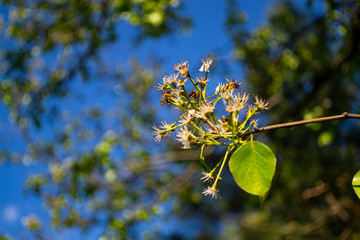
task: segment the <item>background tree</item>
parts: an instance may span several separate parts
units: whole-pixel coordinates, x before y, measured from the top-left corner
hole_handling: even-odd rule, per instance
[[[269,122],[287,122],[299,119],[304,119],[341,113],[345,111],[359,112],[359,79],[360,9],[357,1],[325,1],[325,9],[320,9],[310,0],[304,10],[290,2],[281,3],[269,16],[269,23],[248,34],[243,24],[243,15],[230,9],[228,29],[233,39],[237,58],[246,66],[248,79],[253,89],[263,96],[269,99],[272,106],[269,116]],[[277,130],[266,134],[280,160],[270,198],[263,211],[258,212],[250,218],[248,213],[240,219],[243,227],[240,231],[246,239],[262,237],[265,233],[268,239],[281,237],[314,239],[325,238],[348,239],[351,235],[355,240],[359,234],[358,218],[359,214],[359,203],[351,187],[351,180],[359,166],[359,123],[354,121],[318,124],[286,130]]]
[[[351,188],[351,178],[359,168],[359,121],[330,122],[291,129],[283,129],[256,135],[268,142],[279,160],[274,183],[264,207],[260,209],[258,199],[247,195],[238,189],[230,175],[222,176],[222,201],[201,198],[202,184],[197,182],[199,167],[198,160],[199,150],[180,151],[171,140],[165,145],[154,145],[150,134],[152,125],[163,112],[152,100],[154,80],[160,79],[158,63],[145,68],[134,61],[123,71],[103,71],[100,52],[122,32],[118,29],[120,18],[139,26],[139,39],[145,36],[159,36],[189,23],[180,13],[175,1],[106,1],[15,1],[3,1],[3,5],[9,10],[9,18],[4,19],[2,53],[3,59],[0,94],[12,117],[21,128],[27,142],[27,155],[48,167],[27,180],[27,189],[41,197],[50,210],[51,224],[56,230],[80,228],[88,232],[90,237],[104,239],[213,239],[221,237],[225,239],[321,239],[325,238],[336,239],[356,238],[359,234],[359,201]],[[269,100],[272,106],[266,118],[261,119],[261,125],[350,112],[359,113],[359,39],[360,7],[356,1],[324,1],[320,4],[309,1],[307,7],[285,2],[273,8],[267,24],[251,31],[247,29],[244,15],[234,1],[228,1],[228,19],[225,25],[234,44],[234,54],[246,71],[246,88]],[[78,107],[80,114],[73,116],[63,107],[72,89],[76,90],[85,86],[88,92],[94,85],[93,95],[107,107],[99,107],[93,102],[85,108]],[[35,217],[28,217],[25,222],[37,239],[52,239],[46,224]],[[99,93],[99,86],[117,86],[117,103],[111,102]],[[33,127],[44,128],[49,115],[53,117],[55,131],[49,137]],[[207,156],[211,163],[222,156],[220,149],[208,149]],[[91,77],[96,75],[108,80],[107,84],[90,82]],[[81,76],[85,83],[79,86],[70,83]],[[10,160],[13,153],[4,151],[3,156],[4,161]]]
[[[2,33],[3,39],[2,56],[4,63],[2,67],[3,78],[1,94],[4,104],[8,106],[14,119],[23,126],[27,125],[24,117],[28,117],[40,128],[40,114],[51,112],[44,102],[51,97],[62,97],[66,95],[69,82],[75,77],[81,77],[85,80],[89,80],[89,73],[97,71],[103,71],[103,65],[95,65],[100,63],[99,49],[116,40],[121,36],[121,29],[116,29],[116,24],[124,20],[137,27],[139,31],[138,38],[155,37],[171,32],[173,29],[186,27],[190,22],[175,12],[179,2],[170,0],[160,1],[103,1],[1,1],[6,11],[7,15]],[[90,70],[91,64],[100,68]]]

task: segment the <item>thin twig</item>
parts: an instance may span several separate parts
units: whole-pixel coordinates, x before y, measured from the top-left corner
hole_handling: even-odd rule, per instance
[[[343,119],[360,119],[360,114],[355,114],[344,112],[343,114],[339,115],[325,117],[312,119],[308,120],[304,120],[286,123],[271,125],[260,128],[252,129],[246,132],[244,135],[248,135],[252,134],[271,130],[281,128],[288,128],[296,126],[304,125],[312,123],[324,122],[329,121]]]

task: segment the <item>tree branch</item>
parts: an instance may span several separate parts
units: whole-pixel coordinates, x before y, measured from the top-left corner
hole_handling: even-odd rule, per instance
[[[271,125],[260,128],[252,129],[246,132],[244,135],[250,135],[256,133],[282,128],[288,128],[296,126],[304,125],[312,123],[324,122],[329,121],[343,119],[360,119],[360,114],[354,114],[345,112],[340,115],[331,116],[306,120],[297,121],[293,122]]]

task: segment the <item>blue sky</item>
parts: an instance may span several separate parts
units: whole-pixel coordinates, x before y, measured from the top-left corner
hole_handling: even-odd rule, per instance
[[[120,41],[103,49],[101,53],[103,57],[106,61],[118,64],[127,64],[130,58],[133,57],[145,62],[147,58],[155,56],[162,57],[164,65],[162,69],[166,72],[171,72],[173,64],[185,59],[189,59],[191,68],[198,69],[201,65],[200,60],[216,50],[221,49],[222,58],[228,59],[232,59],[231,47],[231,43],[223,29],[223,25],[225,14],[225,8],[224,1],[192,0],[194,1],[184,1],[185,5],[185,15],[189,15],[193,19],[194,23],[192,30],[184,34],[179,32],[160,39],[147,39],[139,46],[134,47],[132,43],[132,37],[135,33],[132,27],[125,24],[121,24],[122,30],[122,35]],[[27,176],[36,172],[43,167],[32,164],[11,164],[8,163],[0,165],[0,234],[6,233],[13,237],[18,237],[22,230],[21,218],[35,213],[46,220],[46,210],[39,199],[24,193],[24,187],[23,183]],[[7,109],[0,105],[0,147],[22,152],[25,152],[25,145],[20,135],[18,129],[9,121]],[[241,1],[240,6],[247,14],[249,23],[249,28],[253,29],[264,23],[267,11],[272,4],[278,1],[272,0],[265,0],[261,1]],[[239,65],[232,66],[229,73],[241,77],[243,72]],[[74,232],[70,232],[55,239],[76,239]]]

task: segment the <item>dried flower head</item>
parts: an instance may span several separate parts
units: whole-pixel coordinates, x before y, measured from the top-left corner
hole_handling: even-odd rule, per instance
[[[177,82],[177,86],[180,87],[184,87],[186,83],[187,79],[178,79]]]
[[[152,134],[154,138],[154,141],[159,143],[161,140],[161,138],[169,135],[169,132],[166,131],[161,129],[154,124],[153,126],[153,130],[154,129]],[[162,127],[161,125],[161,128],[164,126],[164,123]]]
[[[195,99],[199,96],[199,92],[195,90],[194,90],[188,94],[188,97],[191,98]]]
[[[201,86],[201,88],[205,88],[203,87],[206,86],[208,81],[210,80],[208,79],[204,79],[204,78],[200,76],[201,77],[196,77],[197,83],[197,84]]]
[[[259,97],[260,96],[254,95],[255,101],[255,103],[254,104],[257,109],[261,110],[265,110],[269,109],[269,103]]]
[[[167,124],[166,121],[161,121],[161,125],[160,128],[168,132],[171,131],[172,131],[172,129],[171,125]]]
[[[184,61],[179,62],[181,63],[175,64],[173,69],[181,74],[181,77],[184,78],[188,75],[189,71],[189,63],[188,61],[182,62]]]
[[[158,85],[156,87],[157,90],[161,90],[164,91],[171,88],[171,87],[175,87],[175,83],[177,82],[179,75],[174,73],[169,75],[169,74],[164,75],[162,79],[163,81],[162,83],[158,83]]]
[[[214,175],[210,172],[208,172],[202,171],[202,177],[200,179],[201,181],[206,182],[212,183],[214,180]]]
[[[208,104],[204,104],[200,107],[199,107],[198,111],[195,113],[195,117],[199,118],[206,121],[207,117],[206,115],[214,112],[215,108],[213,105]]]
[[[161,100],[160,105],[164,104],[165,103],[169,103],[173,101],[175,96],[174,96],[173,92],[168,90],[169,91],[167,91],[161,95],[162,102]]]
[[[209,185],[208,187],[204,189],[202,193],[204,196],[208,196],[208,195],[212,197],[213,198],[215,198],[215,200],[220,199],[221,199],[221,196],[218,194],[219,190],[218,190],[213,186],[210,187]]]
[[[241,96],[240,94],[234,95],[232,96],[231,100],[227,101],[224,101],[225,106],[227,111],[230,113],[234,112],[239,111],[245,107],[247,102],[249,98],[248,94],[244,93]]]
[[[240,82],[236,79],[232,78],[231,80],[229,76],[226,76],[225,78],[227,83],[225,85],[225,90],[228,90],[229,88],[232,89],[238,89],[240,86]]]
[[[250,124],[252,127],[256,128],[258,124],[258,119],[255,119],[251,121]]]

